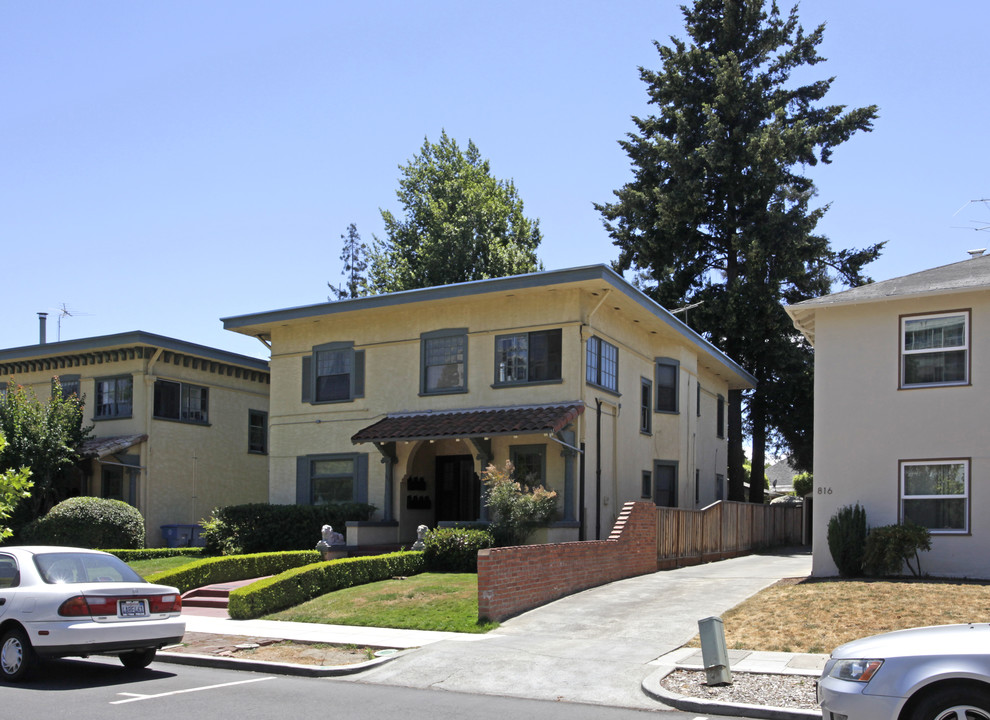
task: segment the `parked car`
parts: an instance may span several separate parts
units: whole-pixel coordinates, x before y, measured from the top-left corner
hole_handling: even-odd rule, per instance
[[[160,647],[180,642],[186,625],[181,616],[181,596],[176,588],[148,583],[121,560],[109,553],[79,548],[47,546],[0,547],[0,677],[14,683],[30,675],[40,659],[97,654],[117,654],[124,666],[133,669],[147,667]]]
[[[818,696],[824,720],[990,720],[990,623],[939,626],[897,631],[857,640],[838,647],[827,662],[819,683]]]

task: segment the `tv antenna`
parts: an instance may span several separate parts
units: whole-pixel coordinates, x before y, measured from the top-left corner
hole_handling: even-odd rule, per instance
[[[62,318],[69,317],[88,316],[91,314],[74,310],[70,310],[66,303],[62,302],[59,307],[55,309],[58,314],[57,329],[57,341],[60,341]]]
[[[952,226],[961,229],[967,229],[979,231],[990,231],[990,221],[969,221],[973,224],[965,226]],[[953,218],[963,210],[973,204],[983,204],[986,209],[990,210],[990,198],[983,198],[968,201],[953,214]]]

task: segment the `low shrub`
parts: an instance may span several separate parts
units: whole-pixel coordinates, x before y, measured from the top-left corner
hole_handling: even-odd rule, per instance
[[[348,558],[317,563],[288,570],[274,577],[267,578],[230,592],[228,611],[232,619],[251,619],[297,605],[329,592],[357,585],[389,579],[394,577],[418,574],[424,570],[424,560],[422,552],[399,552],[382,555]]]
[[[522,545],[535,529],[551,525],[557,514],[557,494],[541,486],[531,487],[516,481],[514,465],[509,460],[501,469],[490,463],[480,478],[485,487],[484,500],[491,513],[489,530],[499,547]]]
[[[827,539],[829,550],[841,576],[846,577],[858,577],[862,575],[867,529],[865,510],[858,503],[853,506],[842,506],[829,521],[827,529]]]
[[[896,575],[900,575],[905,564],[914,577],[920,577],[920,551],[929,551],[931,547],[930,533],[927,529],[907,520],[904,524],[883,526],[871,529],[865,541],[864,567],[868,575],[880,577]]]
[[[424,538],[424,559],[426,568],[430,571],[468,573],[477,573],[477,555],[479,550],[492,547],[495,543],[492,534],[486,530],[450,528],[436,528],[427,532]]]
[[[150,582],[177,587],[181,592],[211,584],[275,575],[289,569],[314,563],[320,560],[320,553],[314,549],[306,551],[249,554],[243,555],[205,558],[174,569],[151,574],[146,579]]]
[[[365,503],[333,503],[313,506],[305,505],[275,505],[257,503],[216,508],[209,519],[201,523],[204,529],[201,536],[204,540],[207,554],[235,555],[249,553],[313,549],[320,539],[323,525],[331,524],[337,532],[345,533],[346,521],[369,521],[376,507]]]
[[[139,549],[144,547],[145,526],[143,517],[137,509],[119,500],[83,496],[68,499],[56,505],[45,515],[22,528],[17,539],[25,544],[63,545],[90,548],[106,548]]]
[[[202,548],[149,548],[147,549],[106,549],[103,551],[112,554],[125,562],[129,562],[170,557],[182,556],[199,557],[203,555]]]

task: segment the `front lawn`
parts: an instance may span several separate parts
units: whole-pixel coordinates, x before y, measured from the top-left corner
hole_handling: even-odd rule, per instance
[[[859,638],[900,629],[933,625],[975,622],[990,622],[990,583],[943,580],[870,580],[810,579],[792,580],[775,584],[722,615],[727,648],[767,651],[829,653],[841,644]],[[698,637],[690,644],[698,647]]]
[[[202,559],[202,556],[180,556],[167,557],[133,561],[126,563],[136,572],[143,577],[165,570],[171,570],[176,568]]]
[[[402,579],[391,579],[332,592],[290,609],[267,616],[263,619],[272,620],[471,633],[484,633],[496,627],[498,623],[478,623],[477,575],[454,573],[425,573]]]

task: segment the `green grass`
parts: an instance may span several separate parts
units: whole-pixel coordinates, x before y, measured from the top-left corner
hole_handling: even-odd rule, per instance
[[[132,561],[127,564],[143,577],[160,571],[173,569],[201,559],[199,556],[175,556],[162,558]]]
[[[495,623],[478,623],[477,574],[425,573],[403,579],[392,579],[332,592],[293,608],[264,617],[272,620],[471,633],[485,633],[499,625]]]

